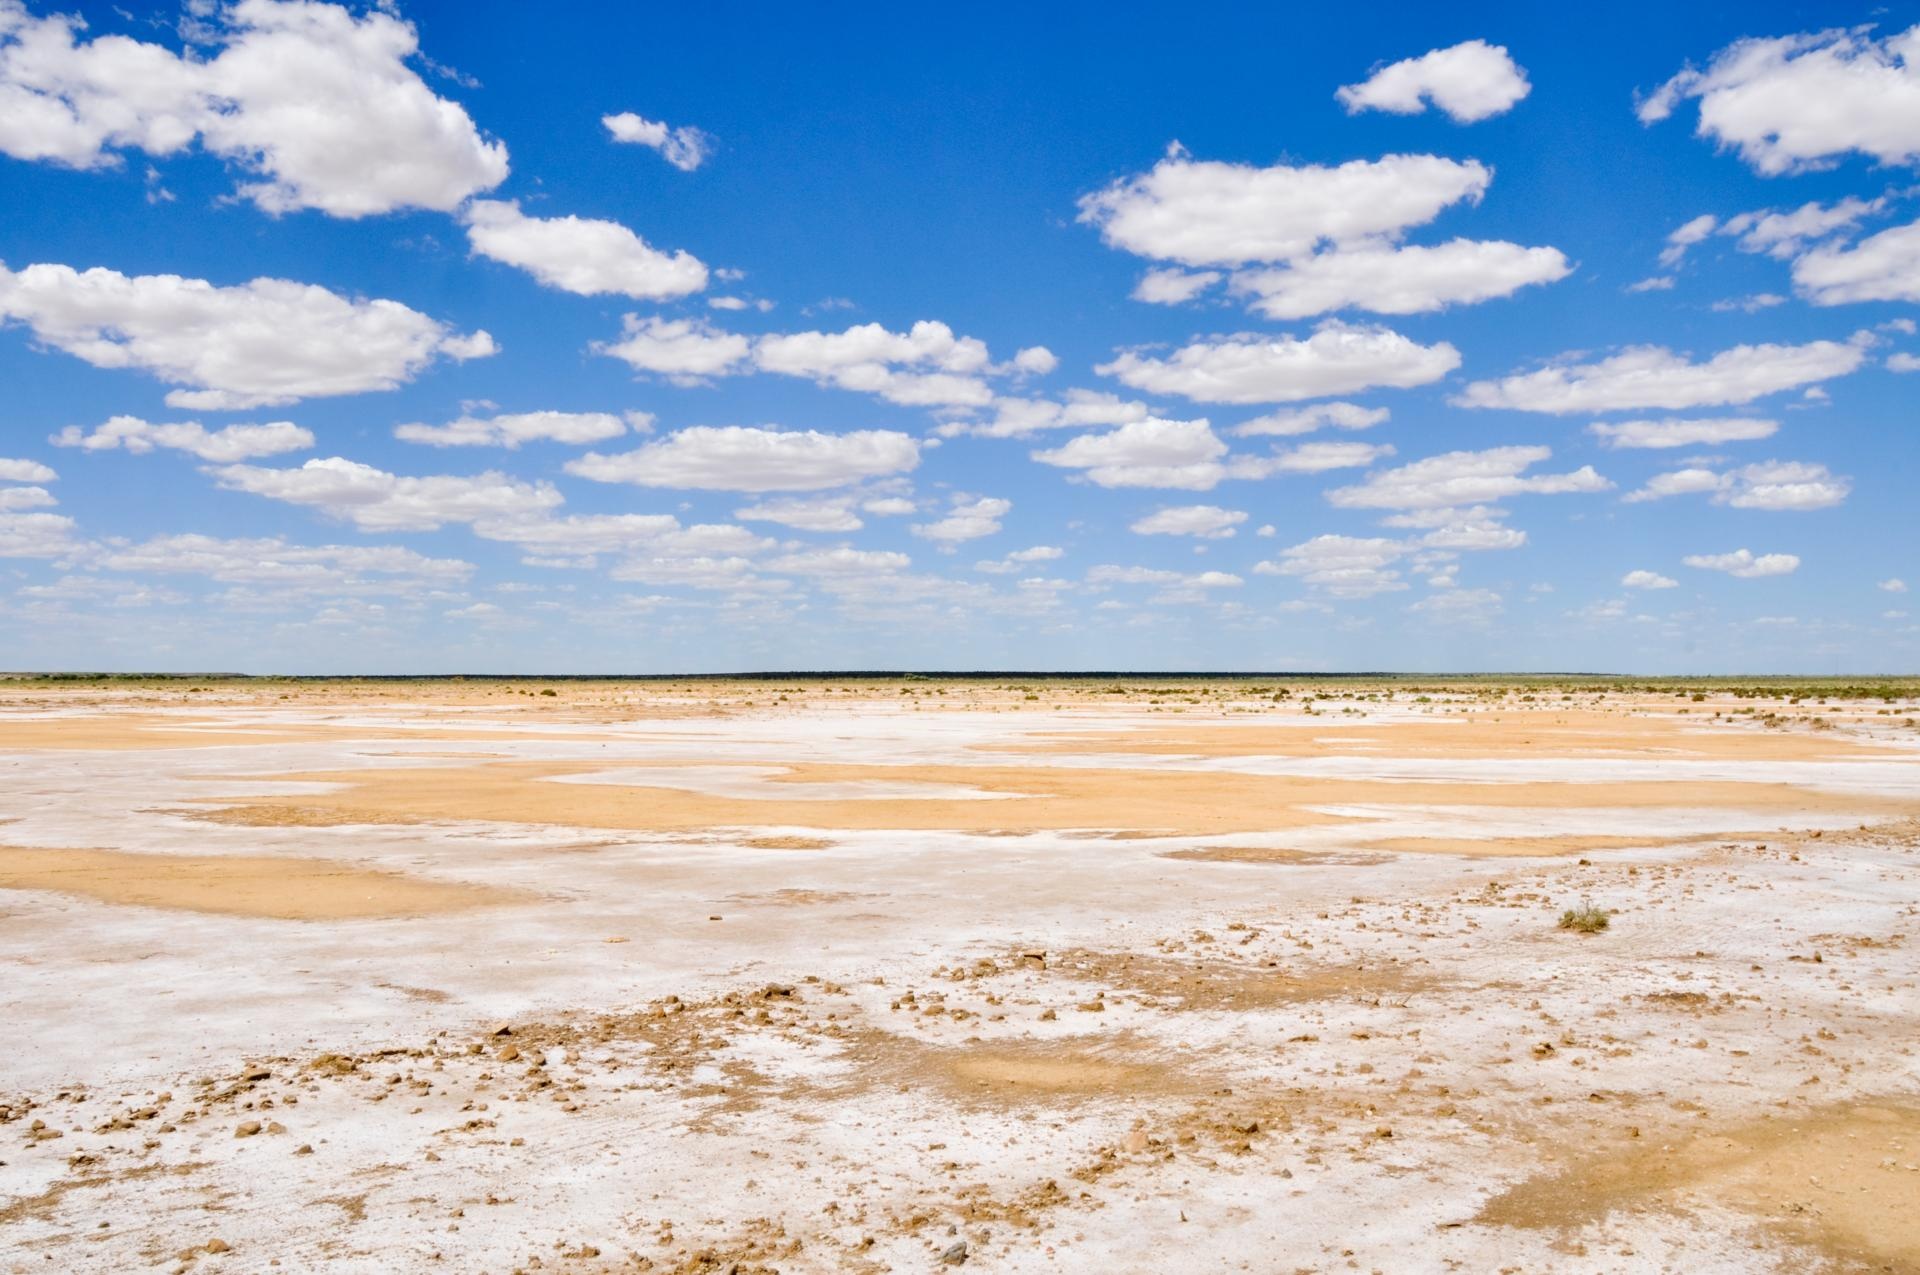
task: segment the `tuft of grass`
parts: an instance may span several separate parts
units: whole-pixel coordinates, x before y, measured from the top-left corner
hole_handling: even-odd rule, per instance
[[[1563,910],[1556,928],[1587,934],[1597,933],[1609,927],[1611,914],[1607,909],[1595,907],[1590,900],[1583,899],[1579,907]]]

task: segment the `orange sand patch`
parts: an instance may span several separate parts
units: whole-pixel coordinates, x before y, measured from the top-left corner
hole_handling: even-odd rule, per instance
[[[0,846],[0,889],[48,891],[104,902],[224,915],[295,920],[342,920],[406,917],[456,912],[526,900],[519,892],[468,884],[436,882],[324,860],[267,856],[189,856],[90,849],[49,849]]]
[[[1411,837],[1382,839],[1363,843],[1363,848],[1398,853],[1457,855],[1471,857],[1519,857],[1550,856],[1616,849],[1661,848],[1719,840],[1747,834],[1728,832],[1676,838],[1607,836],[1560,836],[1469,838]]]
[[[676,788],[551,781],[606,769],[577,764],[514,762],[457,767],[248,776],[250,782],[273,779],[341,785],[327,794],[208,801],[227,807],[216,816],[223,822],[251,825],[489,821],[674,832],[729,827],[777,826],[825,829],[1020,832],[1105,828],[1200,836],[1279,831],[1346,821],[1318,808],[1330,806],[1494,807],[1503,809],[1722,808],[1763,813],[1778,822],[1809,814],[1905,815],[1917,809],[1909,800],[1826,793],[1779,783],[1644,781],[1593,784],[1550,782],[1486,784],[1383,781],[1172,771],[973,766],[790,765],[766,779],[771,792],[783,786],[882,780],[970,788],[1019,800],[906,797],[818,800],[722,796]]]
[[[1780,761],[1808,761],[1850,757],[1911,758],[1914,753],[1830,735],[1728,727],[1670,717],[1628,717],[1619,712],[1591,713],[1568,711],[1477,715],[1433,721],[1347,722],[1295,726],[1186,724],[1131,731],[1047,732],[1024,741],[983,747],[983,751],[1046,754],[1079,753],[1169,755],[1213,757],[1264,756],[1304,758],[1338,756],[1440,757],[1464,759],[1526,757]]]
[[[1811,1245],[1843,1269],[1920,1270],[1920,1175],[1907,1166],[1920,1162],[1920,1110],[1909,1106],[1849,1106],[1756,1121],[1730,1129],[1669,1140],[1656,1137],[1636,1141],[1568,1169],[1525,1181],[1489,1202],[1477,1220],[1497,1225],[1555,1229],[1578,1226],[1619,1210],[1682,1206],[1688,1198],[1702,1196],[1752,1214],[1789,1239]]]
[[[10,719],[0,715],[0,752],[45,749],[106,751],[227,747],[338,741],[352,739],[378,740],[467,741],[547,740],[572,742],[621,738],[612,736],[469,727],[456,720],[441,723],[423,722],[418,726],[325,724],[279,725],[264,721],[255,726],[228,718],[193,718],[160,714],[115,714],[33,719]]]
[[[1209,846],[1187,848],[1163,852],[1161,857],[1181,861],[1253,864],[1275,864],[1298,865],[1324,864],[1361,866],[1384,862],[1387,856],[1376,854],[1355,854],[1336,851],[1307,851],[1287,848],[1242,846]]]

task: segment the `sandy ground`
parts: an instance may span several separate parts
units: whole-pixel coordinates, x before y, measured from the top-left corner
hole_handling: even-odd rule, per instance
[[[1920,1271],[1920,733],[1913,699],[1756,700],[1739,694],[1544,686],[826,682],[0,685],[0,1271],[1197,1271]],[[1556,925],[1586,900],[1610,914],[1597,934]]]

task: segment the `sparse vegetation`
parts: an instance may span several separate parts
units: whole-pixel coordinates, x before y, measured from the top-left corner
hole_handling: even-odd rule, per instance
[[[1583,899],[1579,907],[1563,911],[1557,923],[1557,928],[1587,934],[1597,933],[1609,927],[1611,914],[1608,910],[1594,906],[1590,900]]]

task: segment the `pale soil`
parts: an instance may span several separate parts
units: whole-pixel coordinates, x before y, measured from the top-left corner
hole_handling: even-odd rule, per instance
[[[835,683],[269,685],[0,687],[0,1001],[12,1048],[0,1055],[0,1271],[332,1270],[987,1271],[1920,1271],[1920,739],[1913,702],[1780,705],[1769,725],[1731,696],[1333,686],[1279,699],[1241,687]],[[1558,930],[1557,915],[1587,899],[1613,914],[1598,935]]]

